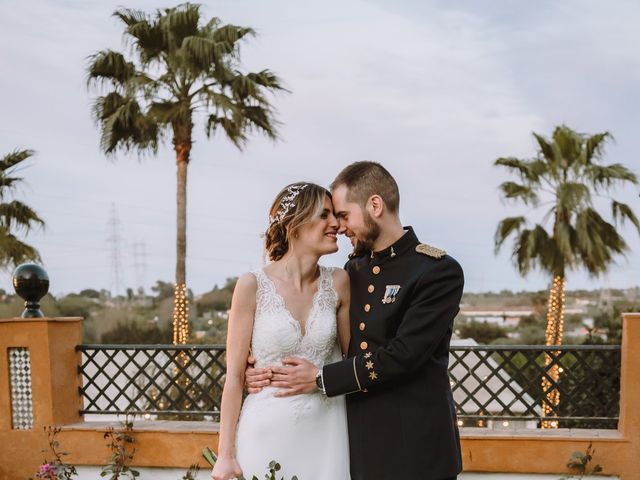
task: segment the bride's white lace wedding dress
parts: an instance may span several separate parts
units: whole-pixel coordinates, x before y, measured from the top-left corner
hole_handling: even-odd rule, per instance
[[[283,466],[277,477],[289,480],[295,474],[299,480],[349,480],[349,451],[344,397],[328,398],[319,392],[282,398],[272,396],[278,389],[269,386],[257,394],[248,395],[243,404],[237,430],[237,459],[247,480],[254,475],[260,479],[264,478],[269,462],[274,459]],[[318,287],[303,332],[300,322],[291,315],[272,281],[262,269],[252,272],[257,278],[256,310],[251,344],[257,367],[280,365],[283,358],[290,356],[305,358],[318,367],[341,358],[337,340],[336,310],[338,298],[332,284],[332,269],[321,266]]]

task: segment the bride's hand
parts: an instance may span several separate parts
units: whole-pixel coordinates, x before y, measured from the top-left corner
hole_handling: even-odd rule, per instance
[[[224,459],[219,457],[214,466],[211,475],[212,480],[228,480],[235,479],[242,475],[242,471],[236,459],[232,458]]]
[[[255,358],[251,355],[247,361],[247,368],[245,371],[245,382],[249,394],[259,393],[263,387],[271,385],[272,372],[270,368],[254,368],[255,362]]]

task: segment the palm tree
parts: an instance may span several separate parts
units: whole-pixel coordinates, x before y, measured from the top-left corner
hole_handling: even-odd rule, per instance
[[[124,24],[126,38],[130,41],[132,57],[130,61],[121,53],[111,50],[100,51],[90,57],[88,68],[88,84],[103,89],[104,95],[98,96],[92,112],[101,130],[101,149],[108,155],[114,155],[117,150],[156,154],[160,142],[170,134],[175,153],[177,168],[177,247],[173,322],[174,326],[174,343],[186,343],[188,338],[188,314],[185,261],[186,255],[186,197],[187,169],[190,159],[195,114],[200,112],[206,117],[205,132],[209,138],[219,129],[240,150],[247,143],[249,133],[259,132],[272,139],[277,139],[275,115],[266,95],[284,89],[276,76],[268,70],[246,73],[240,71],[240,42],[256,33],[250,28],[223,24],[215,17],[204,24],[199,5],[185,3],[173,8],[158,10],[152,15],[137,10],[119,9],[113,15]]]
[[[28,260],[40,260],[40,256],[35,248],[18,239],[14,234],[19,232],[26,234],[35,226],[44,227],[44,221],[29,206],[15,199],[10,199],[16,187],[23,179],[14,175],[18,166],[34,154],[33,150],[16,150],[0,158],[0,269],[6,269]]]
[[[629,247],[614,225],[629,220],[640,231],[640,223],[630,207],[610,197],[609,192],[616,186],[630,183],[634,185],[639,184],[636,175],[620,163],[603,165],[604,145],[612,137],[607,131],[590,136],[578,133],[563,125],[555,129],[550,140],[533,132],[539,150],[533,159],[500,158],[495,161],[496,166],[505,167],[519,178],[519,182],[509,181],[502,183],[499,187],[504,198],[535,208],[548,207],[540,222],[530,227],[525,216],[508,217],[499,222],[495,235],[496,254],[510,235],[514,237],[512,256],[519,273],[524,276],[533,268],[537,267],[551,275],[552,279],[548,300],[546,335],[546,345],[562,345],[566,276],[568,270],[585,268],[593,277],[605,272],[612,263],[615,256],[627,252]],[[543,404],[543,416],[555,416],[555,407],[559,402],[559,392],[554,386],[560,375],[560,366],[552,359],[553,355],[547,355],[545,361],[548,371],[543,380],[543,392],[547,399]],[[603,202],[610,203],[612,223],[603,218],[596,208],[595,199],[599,207]],[[557,427],[557,421],[543,421],[542,427]]]

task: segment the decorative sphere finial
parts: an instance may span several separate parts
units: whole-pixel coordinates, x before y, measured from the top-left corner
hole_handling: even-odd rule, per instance
[[[40,300],[47,294],[49,287],[49,278],[47,273],[42,266],[31,263],[26,263],[18,266],[13,273],[13,286],[17,294],[25,300],[25,309],[20,317],[25,318],[36,318],[45,316],[40,309]]]

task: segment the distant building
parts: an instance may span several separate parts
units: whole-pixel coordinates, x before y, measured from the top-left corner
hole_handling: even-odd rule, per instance
[[[537,429],[537,420],[520,420],[516,417],[508,420],[492,420],[490,415],[503,416],[511,414],[530,416],[529,407],[534,404],[534,399],[502,368],[491,357],[485,358],[484,352],[467,351],[460,361],[452,353],[449,360],[451,383],[455,402],[464,413],[471,415],[480,415],[483,410],[488,411],[487,419],[460,420],[460,426],[473,427],[482,427],[497,430],[508,430],[524,428]],[[463,346],[475,346],[479,344],[474,339],[452,339],[450,347]],[[534,406],[533,411],[539,415],[541,411],[539,404]]]

